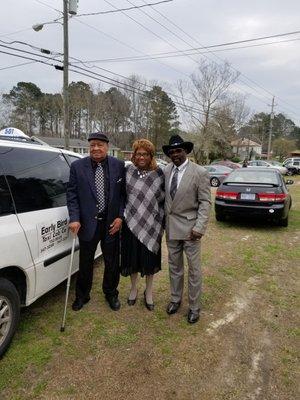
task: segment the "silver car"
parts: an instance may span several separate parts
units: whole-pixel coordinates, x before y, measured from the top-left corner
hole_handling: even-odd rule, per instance
[[[282,165],[280,162],[271,160],[267,161],[261,160],[253,160],[248,162],[248,167],[256,167],[269,168],[273,168],[279,171],[282,175],[286,175],[288,171],[286,167],[282,166]]]
[[[204,165],[203,167],[209,172],[210,178],[210,183],[212,187],[218,187],[223,181],[233,170],[230,168],[223,165],[214,164],[212,165]]]

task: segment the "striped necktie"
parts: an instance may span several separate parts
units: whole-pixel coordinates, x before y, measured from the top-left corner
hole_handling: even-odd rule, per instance
[[[170,195],[172,199],[173,200],[175,196],[177,190],[178,180],[178,174],[179,170],[176,166],[172,179],[170,189]]]

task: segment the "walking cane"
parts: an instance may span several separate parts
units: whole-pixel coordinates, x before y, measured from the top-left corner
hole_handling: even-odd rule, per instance
[[[70,285],[72,268],[74,255],[75,250],[76,236],[77,235],[74,235],[72,243],[72,247],[70,259],[69,269],[68,274],[66,291],[65,302],[64,311],[61,328],[60,329],[61,333],[65,331],[65,324],[67,308],[68,298]]]

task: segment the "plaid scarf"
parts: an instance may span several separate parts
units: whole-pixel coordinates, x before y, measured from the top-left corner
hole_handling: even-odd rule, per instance
[[[128,165],[126,173],[126,183],[127,201],[125,211],[125,220],[130,230],[138,239],[142,243],[152,252],[157,254],[160,248],[163,231],[164,207],[164,172],[159,168],[153,171],[148,171],[146,175],[139,175],[139,170],[133,165]]]

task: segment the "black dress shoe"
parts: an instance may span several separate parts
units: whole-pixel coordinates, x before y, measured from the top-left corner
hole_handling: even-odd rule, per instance
[[[200,310],[189,310],[188,315],[188,322],[191,324],[195,323],[199,320],[199,316]]]
[[[76,298],[72,305],[72,309],[75,311],[79,311],[84,305],[85,304],[89,302],[90,301],[90,297],[88,295],[88,297],[83,299],[81,298]]]
[[[169,315],[174,314],[177,312],[180,307],[181,303],[182,302],[170,302],[168,305],[166,310]]]
[[[117,296],[114,296],[110,297],[106,297],[106,299],[110,307],[113,311],[118,311],[120,309],[121,305],[119,300]]]
[[[144,303],[146,307],[149,311],[153,311],[154,309],[154,304],[152,303],[147,303],[146,298],[146,291],[144,291]]]
[[[127,302],[127,303],[130,307],[131,306],[135,305],[136,301],[136,297],[135,299],[129,299],[128,297]]]

